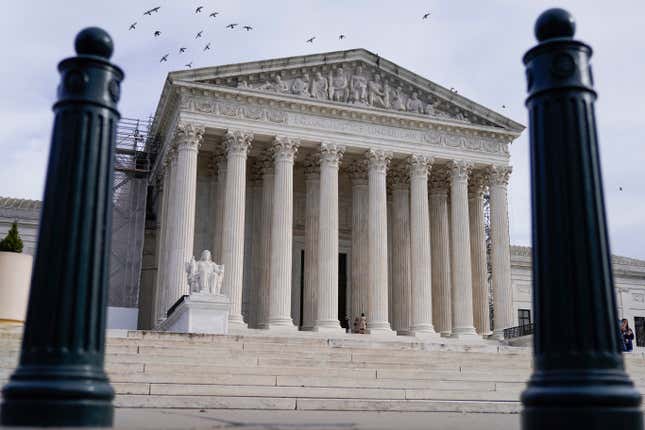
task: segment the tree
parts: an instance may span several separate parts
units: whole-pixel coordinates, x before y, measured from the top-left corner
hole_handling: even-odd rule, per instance
[[[13,222],[12,226],[7,235],[0,243],[0,251],[13,252],[17,253],[21,253],[23,249],[23,243],[18,232],[17,222]]]

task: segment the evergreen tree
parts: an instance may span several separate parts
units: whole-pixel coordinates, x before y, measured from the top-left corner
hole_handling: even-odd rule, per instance
[[[18,222],[14,222],[6,237],[0,242],[0,251],[12,252],[21,253],[23,249],[23,243],[18,232],[17,223]]]

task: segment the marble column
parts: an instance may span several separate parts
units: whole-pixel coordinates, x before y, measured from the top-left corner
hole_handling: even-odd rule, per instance
[[[473,317],[471,257],[468,206],[468,179],[473,163],[461,160],[450,162],[451,176],[451,202],[450,206],[451,212],[451,248],[452,290],[452,336],[460,338],[476,338],[477,336],[474,326]]]
[[[410,199],[409,176],[406,166],[399,164],[390,168],[388,176],[392,195],[391,244],[391,283],[390,288],[392,301],[391,305],[392,311],[392,329],[400,335],[407,335],[410,329],[411,301],[410,221]]]
[[[314,330],[318,331],[343,333],[344,329],[340,325],[338,318],[339,225],[338,178],[339,165],[345,148],[333,143],[322,143],[320,155],[320,186],[318,260],[318,286],[317,315]]]
[[[193,255],[193,251],[195,224],[195,205],[197,170],[197,156],[205,128],[191,123],[180,123],[177,128],[175,139],[177,153],[175,187],[173,191],[174,197],[172,201],[174,207],[171,211],[175,228],[171,229],[169,237],[170,255],[167,264],[169,270],[168,277],[168,282],[170,293],[170,306],[183,295],[188,294],[189,288],[185,271],[185,266],[190,260]]]
[[[317,304],[319,287],[318,278],[319,267],[318,262],[318,248],[320,208],[320,158],[319,154],[312,154],[305,162],[305,187],[306,191],[305,212],[305,227],[304,274],[302,330],[309,331],[313,330],[317,317]]]
[[[257,158],[253,163],[250,178],[250,190],[252,194],[252,221],[251,234],[249,238],[251,242],[251,259],[250,263],[251,269],[251,279],[249,291],[248,320],[249,327],[258,328],[258,322],[259,290],[263,274],[262,271],[262,252],[259,243],[261,239],[263,216],[262,218],[263,182],[263,160]]]
[[[488,292],[486,250],[486,240],[484,218],[484,207],[485,175],[480,170],[472,174],[470,178],[468,192],[470,227],[471,258],[472,266],[472,288],[474,325],[477,332],[480,336],[486,336],[490,335],[490,326]]]
[[[507,198],[507,189],[510,175],[512,171],[511,166],[493,166],[489,169],[490,181],[490,221],[492,278],[494,321],[494,337],[503,338],[503,329],[513,326],[512,296],[509,228]]]
[[[214,159],[217,174],[216,175],[215,205],[212,213],[214,226],[213,231],[213,246],[212,257],[214,262],[221,264],[222,262],[223,223],[226,188],[226,155],[224,149],[216,152]]]
[[[298,146],[298,140],[282,136],[274,138],[273,146],[274,166],[275,170],[273,214],[271,236],[270,294],[269,319],[269,329],[282,329],[295,330],[291,315],[292,256],[293,216],[293,169],[294,159]]]
[[[260,276],[257,288],[257,327],[267,329],[268,325],[269,311],[270,289],[271,237],[271,233],[273,214],[273,200],[275,176],[271,151],[268,151],[261,155],[262,163],[262,186],[261,221],[260,237],[259,242],[255,245],[259,248],[258,256],[260,267]]]
[[[369,194],[368,201],[368,245],[369,259],[368,286],[371,290],[369,296],[368,329],[371,334],[394,334],[390,327],[388,319],[388,260],[387,237],[387,201],[386,174],[389,162],[391,158],[391,153],[385,151],[369,149],[366,154],[368,161],[368,190]]]
[[[226,186],[222,235],[222,261],[224,265],[224,275],[222,293],[228,297],[231,302],[229,320],[229,327],[234,328],[247,328],[242,316],[243,273],[245,212],[246,198],[246,165],[248,150],[251,145],[253,134],[239,130],[228,130],[224,139],[227,159],[226,180]]]
[[[166,223],[166,228],[162,252],[162,269],[163,275],[161,287],[162,315],[160,320],[165,320],[167,311],[173,303],[171,303],[172,293],[169,282],[170,267],[169,262],[172,247],[171,238],[174,237],[173,232],[177,227],[176,222],[176,217],[174,213],[176,209],[175,199],[177,199],[176,190],[177,164],[177,153],[176,148],[173,143],[167,154],[168,161],[170,170],[170,174],[168,186],[168,201],[165,219]]]
[[[164,260],[165,244],[165,239],[168,227],[168,205],[170,186],[170,161],[168,156],[165,157],[162,163],[163,174],[159,186],[161,188],[160,203],[158,208],[159,216],[159,227],[157,239],[157,274],[154,300],[153,327],[157,327],[165,317],[165,312],[163,308],[163,294],[165,259]]]
[[[369,302],[368,273],[368,194],[367,161],[361,159],[353,162],[349,169],[352,187],[352,230],[351,271],[351,322],[353,328],[353,321],[363,313],[367,315]]]
[[[450,255],[450,237],[448,204],[449,172],[444,167],[434,167],[431,175],[429,196],[430,205],[431,257],[433,319],[435,328],[445,337],[450,336],[452,332],[452,322],[451,293],[452,285]]]
[[[412,302],[410,335],[423,336],[435,335],[432,312],[432,282],[431,259],[431,245],[429,215],[428,188],[428,170],[431,166],[432,160],[425,156],[413,155],[408,158],[410,181],[411,204],[410,208],[411,254],[411,280]]]

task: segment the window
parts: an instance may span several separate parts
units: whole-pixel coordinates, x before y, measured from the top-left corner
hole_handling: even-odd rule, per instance
[[[531,323],[530,310],[526,309],[519,309],[518,312],[519,326],[529,325]]]

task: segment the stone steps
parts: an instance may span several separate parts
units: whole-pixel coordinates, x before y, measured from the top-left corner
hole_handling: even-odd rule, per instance
[[[490,341],[482,341],[472,345],[450,339],[436,339],[426,342],[404,337],[376,338],[355,335],[330,338],[315,333],[298,333],[287,336],[263,336],[251,330],[245,335],[195,335],[149,332],[123,332],[107,337],[106,369],[117,394],[115,405],[123,407],[151,408],[301,410],[498,412],[513,413],[519,411],[519,396],[531,371],[531,358],[529,349],[502,346]],[[0,381],[8,379],[17,361],[21,335],[19,331],[8,332],[0,329]],[[626,357],[627,366],[638,385],[645,387],[645,361],[641,355]]]

